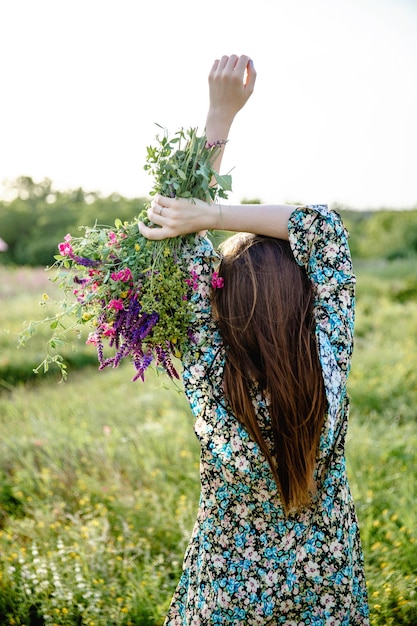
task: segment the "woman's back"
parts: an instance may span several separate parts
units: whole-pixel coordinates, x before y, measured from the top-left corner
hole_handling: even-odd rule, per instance
[[[201,278],[195,301],[199,310],[196,317],[195,336],[197,343],[184,364],[184,384],[195,418],[195,430],[201,445],[201,499],[197,520],[184,563],[184,570],[165,624],[332,624],[368,624],[366,592],[358,528],[345,470],[344,443],[348,413],[346,380],[352,348],[354,281],[345,231],[337,215],[320,206],[298,209],[292,214],[289,225],[291,247],[297,263],[303,265],[312,284],[314,300],[313,308],[314,330],[326,396],[327,408],[321,429],[314,473],[317,489],[310,506],[287,515],[269,463],[248,430],[234,414],[223,394],[224,371],[227,353],[219,327],[212,315],[209,293],[209,282],[215,259],[210,244],[200,239],[194,249],[189,251],[193,269]],[[260,430],[267,441],[274,437],[267,394],[256,384],[251,386],[251,400]]]

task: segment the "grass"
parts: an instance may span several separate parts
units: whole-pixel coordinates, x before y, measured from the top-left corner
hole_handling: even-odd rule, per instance
[[[183,554],[194,522],[199,497],[198,450],[189,409],[183,395],[156,374],[146,385],[131,382],[131,366],[97,373],[97,366],[71,367],[68,382],[59,385],[59,373],[19,383],[6,378],[18,359],[25,376],[40,355],[41,341],[16,352],[15,337],[24,319],[34,318],[39,297],[46,289],[45,276],[35,270],[0,270],[0,340],[1,348],[0,375],[4,386],[0,397],[0,623],[7,625],[161,625],[180,573]],[[417,624],[416,423],[417,324],[414,295],[397,297],[408,289],[416,273],[413,264],[358,267],[357,339],[350,381],[351,421],[347,446],[348,468],[361,528],[370,601],[372,626]],[[85,364],[96,360],[92,348],[84,348]]]
[[[0,534],[0,545],[5,556],[0,592],[8,602],[2,615],[0,599],[0,624],[12,616],[16,623],[26,623],[27,613],[34,606],[41,616],[51,615],[44,623],[71,624],[82,618],[82,624],[160,624],[179,574],[181,561],[198,503],[198,453],[187,409],[181,396],[154,383],[153,390],[130,383],[127,368],[98,374],[94,371],[74,374],[64,386],[44,381],[30,388],[21,387],[0,398],[1,426],[0,454],[3,479],[3,528]]]

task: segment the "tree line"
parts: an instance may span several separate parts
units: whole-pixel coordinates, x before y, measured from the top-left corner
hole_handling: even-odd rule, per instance
[[[67,191],[57,191],[52,188],[52,183],[48,178],[36,183],[31,177],[21,177],[9,183],[9,192],[12,199],[0,202],[0,237],[7,245],[0,255],[0,264],[36,266],[46,266],[53,263],[58,244],[68,232],[76,236],[80,227],[101,224],[113,225],[116,218],[130,221],[141,212],[148,202],[147,198],[128,199],[116,193],[104,198],[97,192],[87,192],[81,188]],[[342,216],[351,236],[350,243],[353,257],[359,259],[379,258],[388,260],[417,256],[417,208],[402,211],[383,209],[375,211],[357,211],[338,205],[333,206]]]

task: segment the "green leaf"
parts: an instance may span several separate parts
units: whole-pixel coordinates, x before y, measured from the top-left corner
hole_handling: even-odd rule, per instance
[[[50,346],[55,349],[58,346],[64,346],[65,344],[65,342],[55,337],[49,341]]]
[[[224,175],[219,175],[218,173],[214,172],[214,176],[218,185],[224,189],[222,190],[228,191],[232,191],[232,179],[231,175],[228,174]]]

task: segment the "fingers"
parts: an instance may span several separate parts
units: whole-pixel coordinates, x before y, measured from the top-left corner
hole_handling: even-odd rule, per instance
[[[231,57],[224,55],[221,59],[218,65],[218,69],[220,72],[224,70],[228,64],[235,64],[237,57],[236,55],[232,55]]]
[[[244,86],[252,91],[255,83],[256,77],[256,71],[252,59],[246,55],[242,55],[236,64],[234,71],[238,73],[243,79]]]
[[[152,201],[150,207],[147,212],[149,218],[151,222],[158,225],[162,225],[162,221],[164,217],[164,211],[166,212],[167,208],[163,201],[162,196],[157,195]]]
[[[147,212],[148,212],[148,218],[155,224],[160,226],[165,225],[171,221],[167,220],[172,214],[172,210],[174,206],[175,199],[170,198],[157,194],[152,201],[150,207]]]
[[[147,216],[154,226],[146,226],[143,222],[139,222],[138,225],[139,230],[144,237],[153,240],[160,240],[177,235],[173,230],[173,220],[171,215],[175,200],[161,195],[157,194],[152,201],[150,206],[147,210]]]
[[[239,58],[237,55],[234,54],[229,57],[224,57],[225,61],[224,65],[222,69],[223,69],[230,72],[234,71]]]
[[[220,60],[218,59],[215,60],[211,69],[210,74],[212,76],[216,75],[229,74],[236,72],[243,76],[246,70],[249,74],[250,57],[246,55],[239,56],[234,54],[226,57],[226,55],[222,56]],[[252,67],[253,69],[253,62]]]
[[[231,98],[233,98],[233,104],[238,111],[242,107],[253,92],[256,79],[256,71],[252,61],[248,55],[233,55],[229,56],[224,56],[214,62],[209,74],[210,102],[231,107]]]
[[[239,59],[238,55],[233,55],[229,56],[223,55],[220,60],[215,60],[211,69],[209,76],[212,80],[217,78],[218,79],[226,75],[232,74],[237,63]]]
[[[247,65],[247,70],[246,87],[252,92],[253,92],[256,79],[257,75],[257,73],[255,69],[254,64],[252,59],[250,59]]]
[[[220,62],[219,59],[216,59],[213,63],[213,65],[210,71],[210,75],[212,75],[216,72]]]
[[[146,226],[143,222],[138,222],[138,228],[140,233],[147,239],[151,240],[155,240],[155,241],[164,239],[170,236],[166,233],[164,228],[155,228]]]

